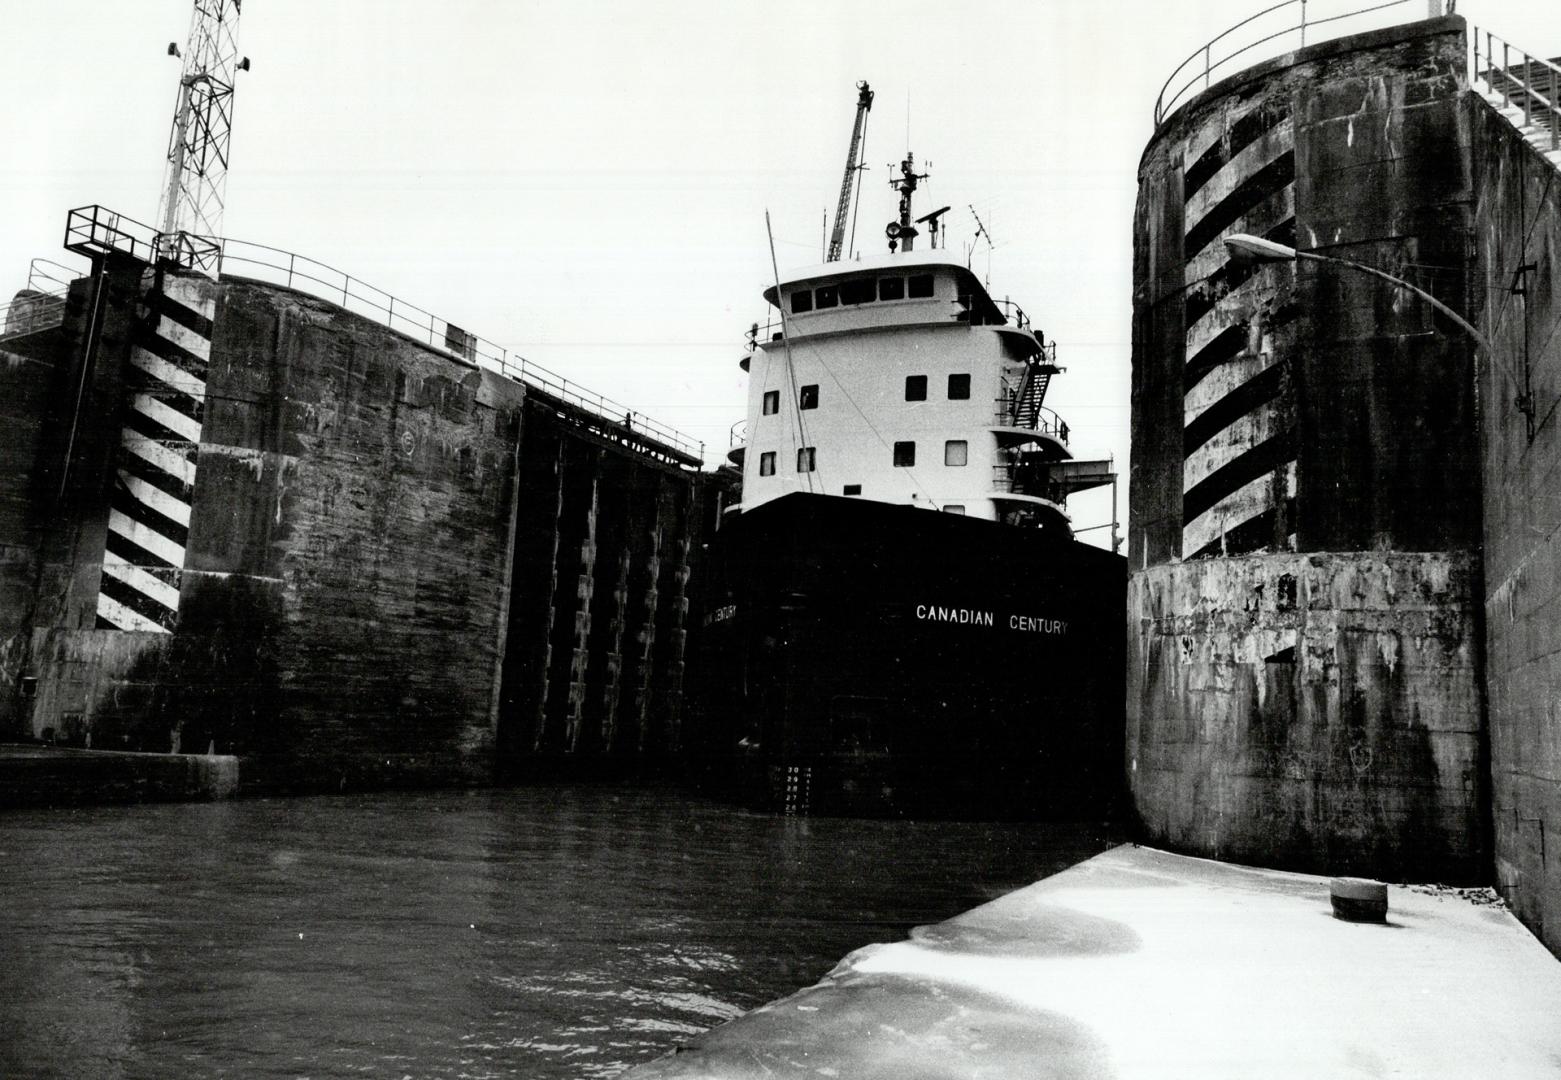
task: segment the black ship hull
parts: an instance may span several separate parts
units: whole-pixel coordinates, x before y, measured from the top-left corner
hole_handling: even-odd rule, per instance
[[[708,790],[756,807],[816,814],[1074,820],[1109,817],[1119,808],[1122,774],[1125,560],[1070,539],[953,515],[845,498],[798,494],[768,502],[730,522],[717,533],[702,574],[699,620],[691,656],[690,699],[683,744]]]

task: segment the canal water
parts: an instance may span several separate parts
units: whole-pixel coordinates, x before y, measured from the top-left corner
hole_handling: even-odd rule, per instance
[[[125,1078],[154,1077],[603,1077],[659,1055],[697,1032],[817,980],[846,953],[870,942],[899,940],[915,925],[940,920],[1097,853],[1112,839],[1095,827],[784,818],[751,813],[665,789],[533,787],[479,792],[393,794],[0,813],[0,1077]]]

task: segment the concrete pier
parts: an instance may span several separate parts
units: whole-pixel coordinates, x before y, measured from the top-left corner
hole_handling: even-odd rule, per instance
[[[700,1036],[677,1052],[625,1074],[632,1080],[744,1080],[761,1077],[924,1078],[1198,1078],[1555,1076],[1561,1064],[1561,964],[1487,891],[1392,885],[1387,926],[1349,923],[1331,916],[1328,878],[1237,866],[1125,845],[943,923],[914,930],[909,941],[869,946],[850,955],[820,983]]]

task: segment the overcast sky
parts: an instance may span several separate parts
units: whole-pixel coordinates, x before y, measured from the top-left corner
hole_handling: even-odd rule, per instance
[[[876,254],[895,207],[887,166],[909,147],[930,170],[918,212],[951,204],[949,246],[959,252],[975,237],[972,204],[997,242],[971,258],[996,295],[1013,297],[1059,346],[1066,371],[1047,401],[1069,420],[1078,457],[1114,454],[1125,480],[1128,450],[1131,236],[1138,159],[1152,131],[1153,101],[1171,70],[1206,40],[1266,5],[1255,0],[947,0],[634,3],[584,0],[247,0],[239,39],[254,68],[239,76],[224,233],[317,258],[692,434],[717,461],[744,409],[743,330],[766,313],[760,293],[771,278],[764,214],[770,210],[781,268],[820,261],[825,213],[834,210],[860,79],[877,91],[867,133],[857,251]],[[98,0],[49,5],[8,0],[0,57],[0,292],[20,288],[34,256],[72,261],[60,246],[67,209],[95,202],[145,222],[155,218],[179,69],[165,45],[187,39],[191,0]],[[1460,0],[1459,14],[1540,55],[1561,55],[1561,10],[1553,0]],[[1072,505],[1079,528],[1110,519],[1105,499],[1081,495]],[[1366,0],[1311,0],[1312,16],[1366,5]],[[1394,22],[1424,15],[1427,0],[1411,0],[1381,18]]]

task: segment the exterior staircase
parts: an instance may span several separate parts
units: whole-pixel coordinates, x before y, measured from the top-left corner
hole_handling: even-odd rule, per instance
[[[1561,169],[1561,58],[1547,59],[1533,56],[1488,32],[1471,27],[1474,50],[1475,87],[1495,109],[1517,128],[1525,140],[1556,167]]]
[[[1051,379],[1060,369],[1056,366],[1055,343],[1047,343],[1040,355],[1031,358],[1027,364],[1022,382],[1013,399],[1010,426],[1027,429],[1035,429],[1039,423],[1043,403]]]

